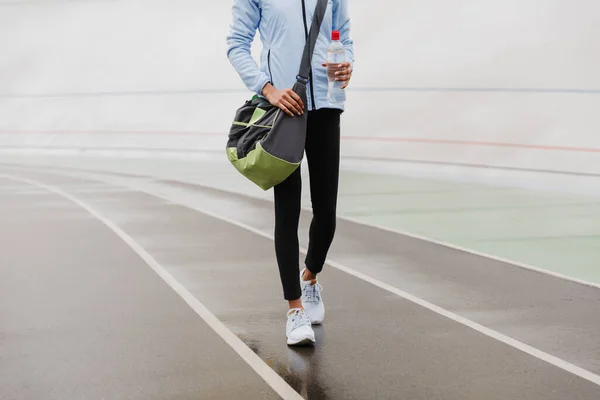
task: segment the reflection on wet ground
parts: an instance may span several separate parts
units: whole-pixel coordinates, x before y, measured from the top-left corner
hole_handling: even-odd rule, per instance
[[[262,356],[259,341],[243,338],[244,342],[272,368],[292,387],[302,396],[307,399],[316,400],[329,400],[327,383],[323,381],[325,376],[320,369],[320,364],[319,344],[325,343],[325,333],[326,329],[324,325],[313,326],[317,343],[318,344],[306,346],[288,346],[285,352],[287,357],[286,361]]]

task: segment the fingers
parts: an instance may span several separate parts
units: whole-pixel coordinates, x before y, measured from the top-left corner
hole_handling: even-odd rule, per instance
[[[303,115],[303,108],[302,101],[297,94],[290,89],[285,91],[282,97],[282,100],[287,107],[291,110],[298,115]]]
[[[343,79],[337,79],[344,82],[341,87],[341,89],[345,89],[349,84],[351,76],[350,75]]]
[[[336,72],[336,76],[335,80],[338,81],[344,82],[345,83],[341,86],[342,90],[347,88],[349,83],[350,83],[350,79],[352,76],[352,70],[351,68],[343,71]]]
[[[342,67],[341,69],[335,72],[336,77],[339,78],[341,78],[337,80],[345,80],[349,79],[352,73],[352,68],[350,67]]]
[[[267,97],[270,103],[275,106],[279,108],[287,114],[292,117],[303,114],[304,105],[302,99],[293,90],[289,89],[284,89],[280,91],[275,91],[275,93]]]
[[[293,118],[294,114],[299,115],[301,115],[302,111],[299,108],[295,101],[290,98],[282,98],[281,101],[287,108],[287,109],[293,113],[291,115]]]
[[[353,73],[352,67],[349,61],[345,61],[345,62],[335,65],[335,68],[338,69],[335,73],[335,80],[345,82],[345,83],[340,87],[344,89],[347,87],[352,76],[352,71]],[[326,67],[330,64],[324,61],[321,65],[324,67]]]
[[[293,90],[289,89],[289,92],[288,92],[294,100],[295,100],[302,110],[304,109],[304,105],[302,100],[299,95],[294,92]]]
[[[287,114],[292,117],[294,117],[293,111],[292,113],[281,101],[278,105],[279,108]]]

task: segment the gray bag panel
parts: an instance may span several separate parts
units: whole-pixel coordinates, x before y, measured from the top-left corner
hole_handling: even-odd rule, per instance
[[[302,161],[304,153],[307,125],[307,112],[300,116],[297,115],[292,117],[281,111],[278,115],[277,119],[271,131],[261,142],[262,147],[270,154],[276,157],[292,163],[298,163]],[[306,85],[297,81],[293,86],[292,90],[297,93],[306,105]]]

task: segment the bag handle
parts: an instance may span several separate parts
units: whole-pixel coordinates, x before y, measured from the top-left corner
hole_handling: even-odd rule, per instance
[[[312,57],[323,19],[327,8],[328,0],[318,0],[314,13],[310,31],[309,32],[304,49],[301,63],[297,79],[298,82],[305,84],[309,81],[309,76],[311,71]]]

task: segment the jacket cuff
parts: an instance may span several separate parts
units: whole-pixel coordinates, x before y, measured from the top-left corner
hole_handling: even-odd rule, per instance
[[[263,97],[262,90],[268,82],[269,83],[270,83],[270,79],[267,75],[263,73],[258,81],[258,84],[253,88],[252,89],[255,93]]]

